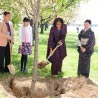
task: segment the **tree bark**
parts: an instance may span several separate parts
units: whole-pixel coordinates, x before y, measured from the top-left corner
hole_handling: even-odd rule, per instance
[[[34,16],[35,31],[35,41],[34,54],[34,66],[33,79],[35,82],[37,80],[37,76],[38,62],[38,22],[39,18],[40,6],[40,0],[36,0],[35,3],[37,3],[33,5],[37,5],[34,7],[36,7],[34,13],[35,11]]]

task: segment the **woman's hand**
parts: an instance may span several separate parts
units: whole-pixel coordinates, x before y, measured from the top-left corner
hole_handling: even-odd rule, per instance
[[[22,49],[22,45],[18,46]]]
[[[86,52],[86,49],[81,46],[81,48],[80,46],[81,50],[83,53]]]
[[[57,43],[61,46],[63,44],[61,40]]]
[[[32,45],[30,45],[31,50],[32,49]]]

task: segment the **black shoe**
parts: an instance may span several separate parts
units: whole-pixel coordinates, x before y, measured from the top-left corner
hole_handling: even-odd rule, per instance
[[[22,72],[25,70],[23,69],[19,70]]]
[[[5,73],[9,73],[9,70],[6,66],[4,70]]]
[[[25,68],[23,72],[27,73],[29,71],[26,69]]]
[[[0,71],[0,74],[4,74],[4,71]]]

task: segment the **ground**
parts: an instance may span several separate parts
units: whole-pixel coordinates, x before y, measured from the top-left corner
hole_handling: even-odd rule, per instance
[[[63,65],[63,72],[64,72],[62,76],[64,78],[67,77],[75,77],[77,76],[77,72],[78,58],[78,54],[76,46],[77,42],[77,33],[72,33],[68,32],[66,39],[67,49],[67,56],[64,60]],[[34,50],[33,52],[33,54],[29,56],[28,63],[28,73],[21,73],[20,70],[20,59],[21,55],[19,54],[18,53],[18,31],[16,31],[15,34],[15,45],[13,47],[13,64],[15,65],[16,71],[16,76],[21,78],[26,77],[27,77],[27,81],[29,76],[30,77],[32,76],[33,68],[33,62],[34,58],[33,60]],[[98,41],[98,37],[96,37],[96,41],[95,52],[92,57],[91,66],[90,79],[96,82],[96,84],[98,80],[97,76],[98,78],[98,67],[97,63],[98,65],[98,59],[97,61],[98,55],[98,44],[97,46]],[[45,60],[46,57],[47,43],[49,32],[49,30],[47,30],[43,35],[39,35],[39,54],[38,52],[39,56],[38,57],[39,61],[44,60]],[[50,63],[47,67],[41,70],[39,68],[38,72],[38,76],[40,77],[44,77],[42,78],[50,76]],[[0,84],[0,98],[8,98],[4,96],[8,96],[7,94],[3,94],[2,88],[2,84]],[[10,75],[8,74],[0,74],[0,79],[1,81],[5,79],[6,78],[10,77]],[[60,74],[58,77],[59,79],[61,76]],[[34,49],[34,48],[33,46],[33,51]]]
[[[24,77],[20,78],[16,77],[14,79],[11,77],[7,78],[0,82],[3,85],[0,85],[0,89],[2,89],[2,93],[0,90],[0,92],[2,96],[3,94],[2,98],[98,98],[98,85],[94,83],[94,82],[89,79],[86,78],[82,76],[81,77],[77,77],[61,78],[49,78],[51,77],[43,78],[37,78],[39,79],[35,82],[31,80],[33,79],[30,77],[26,78],[28,77],[22,78]],[[1,98],[1,96],[0,97]]]

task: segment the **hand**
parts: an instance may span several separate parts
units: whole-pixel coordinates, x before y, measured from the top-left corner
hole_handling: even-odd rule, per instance
[[[12,37],[10,36],[8,36],[8,40],[12,41]]]
[[[63,44],[61,40],[57,43],[61,46]]]
[[[30,45],[31,50],[32,49],[32,45]]]
[[[22,45],[18,46],[22,49]]]
[[[86,50],[84,47],[82,51],[83,53],[87,51]]]
[[[81,46],[81,48],[80,46],[81,50],[83,53],[86,52],[86,49]]]
[[[10,44],[11,48],[13,46],[13,42],[11,42]]]

